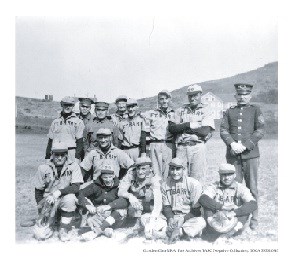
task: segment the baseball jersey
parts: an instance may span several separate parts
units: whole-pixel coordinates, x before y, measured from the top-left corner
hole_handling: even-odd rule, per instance
[[[175,113],[173,109],[169,108],[168,107],[167,113],[164,113],[161,109],[157,109],[148,111],[142,114],[145,120],[146,127],[146,131],[150,133],[150,140],[172,141],[171,140],[173,139],[173,135],[168,131],[168,121],[174,121],[174,119]]]
[[[203,193],[213,199],[217,202],[221,203],[223,205],[230,206],[234,205],[239,206],[246,202],[255,201],[255,200],[250,191],[246,186],[242,184],[235,181],[228,187],[226,187],[219,182],[214,182],[216,183],[211,184],[204,189]]]
[[[144,210],[152,206],[153,206],[153,215],[157,216],[160,214],[162,207],[162,199],[160,185],[160,179],[156,176],[151,175],[146,177],[146,178],[143,182],[139,182],[136,176],[136,169],[133,169],[133,171],[129,171],[124,177],[121,181],[119,185],[119,195],[126,198],[133,196],[140,200],[142,203]]]
[[[145,121],[144,121],[143,117],[139,114],[132,118],[128,117],[126,120],[119,122],[118,129],[119,127],[119,141],[120,139],[122,145],[126,147],[138,146],[140,143],[141,131],[146,131]]]
[[[113,121],[107,117],[103,118],[105,119],[100,120],[96,117],[94,117],[92,121],[88,124],[86,128],[87,136],[87,148],[90,150],[98,147],[97,140],[97,131],[102,128],[107,128],[111,130],[113,138],[113,143],[116,147],[118,144],[118,137],[119,133],[118,127],[114,125]]]
[[[197,208],[201,206],[198,201],[202,193],[202,186],[199,181],[191,177],[183,176],[182,181],[176,182],[169,176],[164,184],[163,182],[161,189],[162,189],[163,205],[166,206],[171,206],[173,211],[182,212],[180,213],[186,214],[190,212],[192,208]]]
[[[68,147],[71,148],[76,147],[76,140],[82,138],[83,138],[84,124],[82,120],[78,118],[74,112],[71,115],[66,118],[66,120],[61,116],[53,120],[53,121],[50,127],[48,137],[53,140],[53,142],[57,141],[58,142],[63,142],[67,143]]]
[[[128,118],[128,113],[126,112],[122,115],[121,115],[117,113],[115,113],[111,115],[111,119],[116,126],[118,126],[118,124],[122,121],[123,121]]]
[[[234,156],[230,152],[231,149],[230,144],[233,142],[238,142],[243,144],[247,148],[241,155],[241,159],[248,159],[260,157],[258,145],[258,141],[263,137],[264,133],[264,118],[261,111],[259,107],[255,105],[250,104],[245,106],[232,106],[224,113],[222,121],[220,127],[220,136],[227,146],[227,152],[226,157],[229,159]]]
[[[80,113],[78,117],[82,120],[85,126],[85,129],[87,125],[93,120],[94,116],[89,112],[86,116],[84,116]]]
[[[83,161],[82,161],[80,165],[84,170],[89,171],[93,166],[93,179],[96,180],[101,174],[101,170],[106,163],[108,164],[112,164],[114,168],[115,176],[119,178],[119,174],[120,168],[129,169],[134,163],[132,159],[123,151],[119,149],[112,145],[111,145],[110,149],[105,153],[98,148],[95,149],[90,151],[85,157]]]
[[[41,190],[47,190],[47,192],[52,192],[58,189],[63,189],[74,183],[83,183],[83,177],[79,165],[75,162],[70,162],[66,161],[61,171],[60,176],[58,176],[57,170],[54,164],[50,161],[48,164],[40,165],[36,174],[35,183],[35,188]]]
[[[175,121],[171,120],[171,121],[177,124],[185,123],[190,122],[197,122],[199,126],[198,127],[206,126],[210,126],[213,129],[215,129],[214,117],[213,112],[209,110],[210,109],[203,104],[201,102],[195,109],[191,109],[190,105],[185,105],[182,107],[176,110],[174,120]],[[179,134],[176,139],[176,143],[184,143],[190,141],[197,141],[202,142],[196,134],[192,134],[182,133],[184,134]]]

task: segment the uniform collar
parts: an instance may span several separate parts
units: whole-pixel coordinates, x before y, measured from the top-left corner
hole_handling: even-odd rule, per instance
[[[76,112],[72,112],[66,119],[66,120],[73,117],[77,117],[78,116],[74,113]],[[63,119],[62,113],[60,113],[59,118],[62,118]]]
[[[175,112],[174,111],[171,107],[168,107],[166,112],[167,114],[171,112]],[[158,108],[155,110],[165,114],[165,112],[159,108]]]
[[[237,185],[237,183],[235,180],[230,186],[226,186],[221,183],[220,181],[218,184],[218,188],[223,189],[236,189]]]
[[[92,116],[92,115],[90,112],[84,117],[80,112],[79,117],[81,119],[86,119],[90,120]]]
[[[123,113],[123,115],[121,115],[117,112],[119,111],[116,111],[115,116],[121,118],[128,118],[128,113],[126,112]]]
[[[95,121],[104,122],[108,120],[107,116],[103,119],[102,120],[100,119],[96,116],[92,119]]]
[[[119,181],[118,177],[115,177],[114,179],[114,183],[112,187],[109,187],[105,186],[101,177],[100,175],[99,178],[98,178],[93,182],[96,184],[102,187],[109,188],[109,189],[116,188],[119,186]]]
[[[105,153],[98,147],[95,149],[98,153],[102,154],[106,154],[115,149],[117,148],[112,144],[111,145],[108,151]]]
[[[199,103],[194,109],[191,108],[190,104],[186,104],[185,103],[184,108],[191,110],[189,111],[194,111],[194,110],[199,109],[204,107],[204,104],[203,103]]]
[[[72,164],[73,163],[67,160],[63,166],[61,172],[60,176],[62,176],[64,172],[65,172],[68,167],[68,166]],[[49,167],[53,170],[55,176],[57,176],[57,171],[56,167],[51,159],[49,163],[48,162]]]

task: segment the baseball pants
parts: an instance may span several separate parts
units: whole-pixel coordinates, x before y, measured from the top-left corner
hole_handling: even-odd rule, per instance
[[[172,143],[150,143],[150,155],[155,175],[160,177],[163,181],[164,180],[168,177],[169,165],[172,159]]]
[[[166,219],[163,215],[159,215],[159,216],[156,220],[152,227],[150,228],[154,229],[152,230],[157,232],[161,231],[165,232],[167,227],[167,224]],[[145,230],[149,228],[150,222],[151,213],[146,213],[141,216],[140,221]]]
[[[187,145],[187,146],[183,145],[179,145],[178,144],[176,153],[177,157],[181,159],[188,172],[188,176],[192,177],[196,179],[201,182],[204,182],[207,170],[206,149],[205,144],[203,143],[198,143],[196,144],[191,146]]]
[[[228,162],[229,163],[234,165],[236,170],[236,181],[240,183],[242,183],[244,179],[245,181],[246,187],[250,189],[251,193],[258,203],[258,191],[257,182],[258,176],[259,158],[247,159],[245,160],[241,159],[231,158],[227,160]],[[252,213],[252,217],[251,221],[256,222],[258,221],[258,209]]]

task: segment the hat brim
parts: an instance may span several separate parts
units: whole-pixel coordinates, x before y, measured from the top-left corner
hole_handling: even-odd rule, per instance
[[[135,164],[136,168],[137,166],[141,166],[150,165],[151,167],[152,163],[153,162],[143,162],[141,163]]]
[[[50,152],[54,153],[67,153],[68,151],[68,149],[55,149]]]
[[[171,162],[170,161],[169,166],[179,167],[183,167],[181,168],[185,167],[181,164],[178,164]]]
[[[101,175],[104,174],[114,174],[114,171],[113,170],[109,170],[103,169],[105,170],[101,170]]]
[[[223,175],[221,174],[235,174],[235,171],[219,171],[218,170],[219,174]]]

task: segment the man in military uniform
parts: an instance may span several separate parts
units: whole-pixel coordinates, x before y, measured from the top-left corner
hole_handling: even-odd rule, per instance
[[[122,168],[127,170],[133,165],[134,161],[123,151],[115,147],[112,143],[112,131],[108,128],[100,128],[97,132],[97,142],[98,146],[87,154],[84,159],[80,164],[85,182],[90,175],[92,180],[96,180],[101,174],[101,170],[106,161],[112,163],[116,177],[120,177],[119,172]],[[93,166],[93,176],[91,171]]]
[[[117,107],[117,111],[113,114],[112,113],[111,117],[115,125],[118,125],[121,121],[126,119],[128,117],[127,112],[127,106],[126,108],[127,102],[127,96],[122,95],[118,97],[117,97],[115,101],[115,103]]]
[[[150,139],[149,141],[150,155],[153,165],[153,170],[157,176],[164,180],[167,178],[169,166],[168,165],[172,158],[173,139],[173,135],[168,131],[168,121],[174,120],[174,110],[170,106],[171,99],[171,95],[166,89],[158,93],[158,108],[153,110],[147,111],[143,114],[146,124],[146,130],[148,133]]]
[[[84,144],[83,143],[83,134],[85,126],[82,120],[77,117],[73,110],[75,103],[75,99],[71,97],[66,97],[61,100],[61,105],[62,109],[61,113],[59,117],[53,121],[50,127],[48,136],[49,138],[46,153],[45,160],[49,161],[51,154],[51,148],[53,142],[65,142],[68,146],[69,160],[73,160],[77,159],[77,162],[79,162],[83,153]]]
[[[264,118],[260,109],[258,106],[250,104],[251,92],[254,85],[240,83],[234,85],[236,90],[235,97],[237,101],[237,105],[229,108],[224,114],[220,128],[220,136],[227,146],[227,151],[226,156],[227,162],[234,165],[236,169],[236,180],[241,183],[244,179],[247,187],[249,188],[256,201],[258,201],[257,175],[259,163],[259,158],[260,156],[258,146],[258,141],[264,136]],[[254,230],[258,227],[258,210],[255,210],[252,215],[252,218],[250,222],[250,228]]]
[[[114,146],[118,147],[118,138],[119,132],[117,127],[113,122],[110,117],[110,116],[106,115],[108,114],[109,103],[100,101],[99,102],[95,102],[95,116],[86,127],[86,136],[87,142],[86,140],[87,152],[91,150],[96,148],[98,144],[97,143],[97,138],[96,134],[99,129],[103,128],[107,128],[111,130],[113,139],[112,140]]]
[[[83,160],[87,149],[87,130],[88,126],[92,121],[94,117],[91,113],[90,111],[91,109],[91,105],[94,104],[93,100],[90,98],[79,98],[79,108],[80,112],[78,116],[83,122],[85,127],[83,135],[84,149],[82,157],[81,155],[81,160]]]
[[[207,171],[206,150],[205,144],[212,135],[212,132],[215,128],[213,115],[211,111],[201,103],[202,87],[196,84],[188,85],[187,92],[189,102],[190,103],[176,110],[174,121],[169,122],[169,131],[174,134],[176,134],[176,143],[177,149],[176,156],[182,160],[188,171],[189,176],[203,182]]]
[[[137,112],[138,106],[138,102],[134,99],[128,99],[127,104],[128,117],[126,120],[119,122],[118,129],[119,127],[119,133],[120,149],[124,150],[130,157],[134,162],[140,156],[146,154],[146,129],[144,120],[141,114]]]

